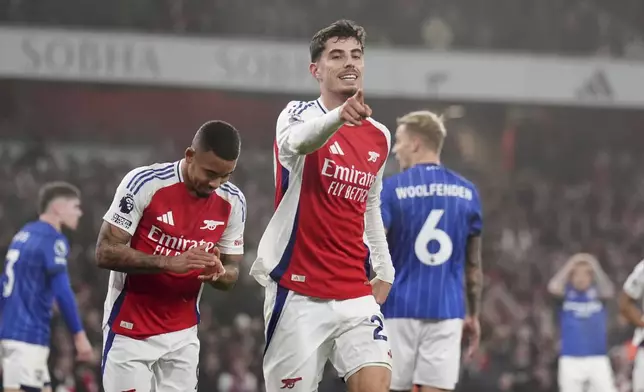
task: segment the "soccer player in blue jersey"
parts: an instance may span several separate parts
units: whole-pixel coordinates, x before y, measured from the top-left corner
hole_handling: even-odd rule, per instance
[[[50,338],[50,324],[54,298],[72,334],[79,360],[87,361],[93,359],[93,351],[82,326],[67,272],[66,263],[69,247],[67,239],[61,232],[62,228],[76,229],[81,214],[79,190],[71,184],[60,182],[45,184],[39,193],[39,219],[26,224],[14,237],[8,249],[2,277],[2,296],[0,300],[0,344],[3,372],[3,388],[5,392],[50,390],[50,378],[47,366]]]
[[[604,302],[614,296],[614,286],[594,256],[586,253],[578,253],[570,258],[549,282],[547,291],[560,300],[559,318],[561,338],[561,347],[558,376],[560,392],[585,392],[589,386],[593,391],[616,392],[611,364],[607,354],[607,328],[608,314]]]
[[[382,307],[393,356],[393,369],[391,389],[395,391],[407,391],[417,384],[422,392],[453,390],[458,380],[460,363],[463,328],[469,333],[469,355],[477,348],[480,336],[479,307],[482,286],[481,247],[482,213],[477,189],[471,182],[440,164],[440,156],[446,132],[442,119],[428,111],[411,112],[398,120],[393,151],[403,171],[385,180],[381,195],[383,220],[387,231],[388,242],[397,276],[388,298]]]

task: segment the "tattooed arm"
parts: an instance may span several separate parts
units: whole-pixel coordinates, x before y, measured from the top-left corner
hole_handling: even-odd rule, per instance
[[[150,255],[134,249],[129,246],[131,235],[123,230],[107,222],[103,222],[99,234],[96,246],[96,259],[97,265],[101,268],[130,274],[143,273],[158,273],[163,271],[163,267],[167,262],[167,256],[154,255]]]
[[[467,302],[469,315],[475,317],[479,316],[483,281],[482,262],[481,250],[482,244],[482,240],[480,235],[477,236],[469,236],[467,244],[467,249],[465,273],[466,293]]]
[[[131,235],[125,231],[107,222],[103,222],[98,238],[96,249],[96,263],[101,268],[132,274],[151,274],[165,272],[183,273],[192,270],[216,266],[216,261],[213,255],[206,252],[203,246],[190,249],[179,256],[170,256],[150,255],[134,249],[129,246]]]

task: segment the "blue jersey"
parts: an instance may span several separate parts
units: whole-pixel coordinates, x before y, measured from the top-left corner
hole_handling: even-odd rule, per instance
[[[396,278],[388,298],[381,308],[386,318],[443,319],[464,318],[466,306],[464,296],[464,271],[468,237],[480,235],[482,228],[482,217],[480,200],[475,186],[458,174],[440,165],[430,164],[420,164],[384,180],[381,198],[383,220],[386,228],[389,247],[396,273]]]
[[[40,221],[36,221],[25,225],[14,237],[7,252],[2,279],[2,290],[0,324],[0,339],[10,339],[39,345],[48,346],[50,339],[50,326],[53,302],[56,295],[54,280],[58,274],[65,274],[64,280],[68,282],[66,270],[66,260],[69,248],[67,239],[50,224]]]
[[[607,311],[604,303],[597,297],[597,289],[593,287],[585,291],[579,291],[569,286],[565,290],[564,299],[559,313],[561,334],[561,355],[578,357],[607,355]]]

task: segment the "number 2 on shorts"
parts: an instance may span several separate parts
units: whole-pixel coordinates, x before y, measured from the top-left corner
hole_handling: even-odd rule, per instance
[[[376,340],[382,340],[386,341],[389,339],[385,335],[380,333],[383,331],[383,323],[382,318],[378,315],[373,315],[370,320],[373,323],[377,324],[377,325],[373,333],[373,339]]]

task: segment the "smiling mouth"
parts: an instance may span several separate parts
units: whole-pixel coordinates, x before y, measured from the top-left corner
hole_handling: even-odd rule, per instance
[[[350,75],[346,75],[340,76],[340,79],[344,81],[353,81],[357,80],[358,76],[354,74],[348,74]]]

